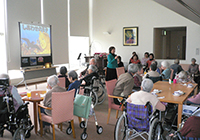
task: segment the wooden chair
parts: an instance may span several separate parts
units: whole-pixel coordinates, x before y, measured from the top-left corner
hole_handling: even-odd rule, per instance
[[[58,124],[60,125],[60,129],[62,132],[62,126],[61,124],[62,122],[71,121],[72,130],[74,139],[75,137],[74,125],[73,116],[73,102],[75,91],[75,89],[65,92],[53,92],[52,95],[52,108],[49,108],[39,104],[38,105],[39,119],[41,120],[40,123],[40,134],[42,137],[43,131],[43,126],[42,121],[44,121],[49,123],[52,125],[53,133],[53,140],[55,140],[55,125]],[[48,110],[52,110],[52,116],[44,115],[46,114],[42,113],[41,114],[40,107]]]
[[[67,87],[65,87],[66,85],[66,81],[65,77],[59,77],[58,79],[59,81],[58,86],[65,88]]]
[[[116,119],[118,118],[118,114],[119,110],[122,111],[123,111],[124,105],[123,107],[123,103],[120,109],[120,106],[115,104],[113,100],[115,98],[117,98],[121,100],[123,99],[122,97],[114,96],[113,97],[113,93],[117,80],[115,79],[112,80],[104,82],[106,83],[107,92],[108,96],[108,114],[107,123],[108,125],[109,121],[111,109],[115,109],[116,111]]]
[[[123,67],[118,67],[117,69],[116,67],[117,76],[118,78],[121,74],[125,73],[125,68]]]

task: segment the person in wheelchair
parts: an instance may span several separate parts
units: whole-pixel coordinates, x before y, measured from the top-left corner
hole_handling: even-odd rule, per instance
[[[150,93],[153,87],[153,82],[149,79],[144,79],[142,82],[141,86],[141,90],[137,92],[132,93],[127,100],[127,102],[139,105],[145,105],[148,101],[150,102],[152,106],[154,111],[156,110],[156,109],[161,111],[165,111],[165,105],[162,104],[156,96]]]
[[[200,117],[196,116],[192,116],[188,118],[184,124],[184,126],[179,130],[181,131],[179,131],[181,135],[183,138],[183,140],[200,140]],[[174,134],[170,134],[169,136],[174,137]]]
[[[31,135],[30,131],[32,130],[34,126],[31,126],[32,124],[30,117],[28,113],[28,108],[27,104],[29,103],[23,103],[22,99],[17,90],[17,88],[9,84],[11,83],[8,74],[0,74],[0,136],[3,137],[4,129],[6,129],[11,132],[14,137],[16,137],[17,136],[19,131],[17,130],[23,129],[25,138],[29,138]]]
[[[21,106],[23,103],[23,102],[20,95],[19,94],[17,88],[14,86],[10,85],[10,79],[8,75],[6,74],[0,74],[0,79],[8,79],[9,83],[9,87],[8,87],[11,92],[12,96],[13,96],[13,100],[15,111],[15,113],[18,109],[20,105]],[[0,93],[1,96],[3,94],[3,90],[1,90]]]
[[[147,77],[158,77],[161,75],[155,70],[157,69],[157,65],[154,63],[153,62],[150,66],[150,71],[143,76],[143,80],[144,79]]]

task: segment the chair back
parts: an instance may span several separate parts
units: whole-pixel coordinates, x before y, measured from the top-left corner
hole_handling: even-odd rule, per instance
[[[52,95],[52,116],[53,124],[58,124],[62,122],[69,121],[67,120],[72,120],[73,118],[73,110],[74,106],[73,105],[74,99],[75,89],[65,92],[53,92]]]
[[[66,81],[65,77],[59,77],[58,79],[59,81],[58,86],[65,88],[66,88]]]
[[[116,68],[117,77],[118,77],[122,74],[125,73],[125,68],[123,67],[120,67]]]
[[[169,69],[171,70],[170,79],[173,80],[174,76],[174,70],[173,69]]]
[[[117,80],[116,79],[112,79],[114,80],[105,81],[106,85],[107,93],[109,95],[113,95],[113,93]],[[114,98],[108,98],[108,102],[109,106],[114,102],[113,99]]]
[[[180,64],[184,71],[188,71],[189,67],[190,64]]]
[[[162,76],[154,77],[149,77],[149,75],[147,75],[146,78],[151,79],[153,83],[156,83],[158,81],[162,81]]]
[[[131,103],[127,103],[127,110],[128,126],[129,128],[134,129],[139,132],[143,131],[147,131],[148,133],[149,129],[149,120],[150,120],[149,116],[150,116],[152,112],[152,108],[149,103],[149,105],[136,105]]]

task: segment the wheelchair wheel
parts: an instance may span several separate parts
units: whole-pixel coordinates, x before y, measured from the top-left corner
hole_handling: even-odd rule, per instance
[[[163,139],[162,136],[162,127],[158,119],[159,118],[155,118],[152,123],[151,123],[149,132],[149,136],[148,140],[162,140]]]
[[[103,132],[103,127],[101,126],[97,126],[97,132],[98,134],[102,134]]]
[[[93,87],[93,92],[96,93],[96,94],[98,98],[97,104],[102,104],[104,102],[105,98],[106,98],[104,85],[99,81],[98,80],[98,84]]]
[[[68,127],[66,131],[66,132],[69,136],[72,132],[72,128],[70,127]]]
[[[81,123],[79,125],[82,130],[85,126],[85,121],[81,121]]]
[[[118,117],[118,119],[115,126],[114,135],[114,139],[117,140],[125,140],[126,138],[126,126],[125,125],[126,121],[125,123],[126,120],[124,115],[121,115],[119,119]]]
[[[91,92],[92,102],[93,106],[96,106],[97,104],[98,99],[97,94],[92,91]]]
[[[86,140],[88,136],[86,132],[83,132],[81,135],[81,140]]]
[[[13,140],[25,140],[25,134],[23,129],[19,128],[15,131],[13,138]]]

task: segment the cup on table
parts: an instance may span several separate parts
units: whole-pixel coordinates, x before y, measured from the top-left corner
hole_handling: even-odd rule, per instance
[[[30,100],[31,96],[31,90],[27,90],[27,96]]]

